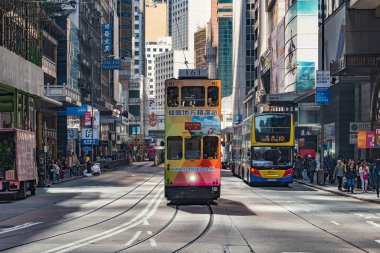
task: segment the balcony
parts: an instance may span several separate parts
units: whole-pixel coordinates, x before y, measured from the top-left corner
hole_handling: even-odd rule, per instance
[[[44,87],[45,89],[45,96],[61,102],[65,105],[72,105],[81,106],[80,97],[80,92],[66,85],[49,85],[49,84]]]
[[[370,0],[351,0],[349,6],[349,8],[356,9],[375,9],[380,8],[380,1]]]
[[[48,58],[44,56],[42,56],[42,68],[44,73],[51,76],[55,78],[57,77],[57,70],[56,63]]]

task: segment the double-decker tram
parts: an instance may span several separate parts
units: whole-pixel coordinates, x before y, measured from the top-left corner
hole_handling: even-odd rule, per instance
[[[249,172],[248,181],[250,185],[267,182],[280,183],[286,185],[293,182],[293,176],[294,132],[294,128],[293,115],[288,113],[264,113],[253,116],[252,120],[251,141],[251,167]]]
[[[180,74],[179,79],[170,79],[165,82],[166,95],[165,110],[165,148],[166,152],[165,157],[165,197],[169,200],[175,201],[188,200],[213,200],[220,197],[221,175],[220,177],[221,159],[221,81],[208,79],[204,70],[180,70]]]

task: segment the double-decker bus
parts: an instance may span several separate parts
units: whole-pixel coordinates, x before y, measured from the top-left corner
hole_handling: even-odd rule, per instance
[[[240,160],[238,166],[237,166],[232,170],[233,174],[238,176],[245,180],[245,176],[246,176],[250,169],[251,160],[250,156],[251,144],[251,132],[252,116],[251,116],[247,118],[241,123],[241,131],[239,136],[236,137],[240,139]]]
[[[220,178],[221,155],[221,81],[208,79],[205,75],[195,78],[191,75],[188,79],[186,73],[182,79],[180,73],[180,78],[166,80],[165,85],[166,92],[165,115],[165,197],[169,200],[176,201],[193,199],[194,200],[210,200],[217,199],[220,195],[221,176]],[[199,70],[182,70],[192,73]]]
[[[288,113],[265,113],[253,116],[252,120],[251,141],[251,166],[247,180],[250,185],[267,182],[280,183],[288,186],[288,184],[293,182],[293,176],[294,132],[294,128],[293,115]]]

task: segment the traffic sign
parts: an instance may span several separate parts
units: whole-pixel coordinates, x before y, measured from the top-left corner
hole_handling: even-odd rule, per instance
[[[330,94],[329,90],[330,86],[330,73],[329,71],[321,70],[317,70],[316,72],[315,95],[315,103],[320,105],[325,104],[329,104],[330,100]]]

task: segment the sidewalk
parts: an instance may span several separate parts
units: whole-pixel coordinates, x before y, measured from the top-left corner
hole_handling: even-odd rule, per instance
[[[294,182],[314,188],[333,193],[337,195],[349,197],[364,201],[370,202],[373,203],[380,204],[380,198],[378,198],[376,192],[373,192],[372,189],[370,191],[369,189],[367,193],[362,193],[361,190],[355,189],[353,194],[348,192],[344,189],[342,189],[346,191],[339,191],[338,188],[337,183],[333,184],[320,185],[316,184],[317,180],[315,179],[313,184],[311,184],[309,179],[305,180],[301,180],[295,179]]]
[[[58,184],[65,182],[66,182],[80,178],[85,177],[82,172],[86,169],[84,168],[83,168],[79,170],[79,175],[77,176],[73,176],[75,175],[70,176],[70,172],[68,169],[64,174],[64,178],[57,181],[54,181],[47,179],[47,183],[45,187],[50,187],[51,185]],[[115,166],[103,166],[101,169],[102,173],[114,170],[121,166],[131,166],[131,164],[127,163],[129,164],[115,164]],[[115,161],[113,162],[117,162],[119,161]]]

